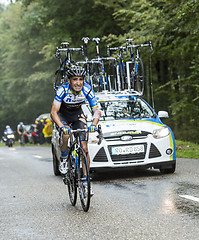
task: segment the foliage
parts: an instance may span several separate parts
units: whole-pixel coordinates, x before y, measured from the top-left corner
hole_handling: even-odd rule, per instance
[[[152,79],[153,83],[156,110],[168,110],[171,117],[169,123],[177,138],[199,142],[198,134],[199,126],[197,119],[199,115],[199,85],[198,81],[199,75],[199,2],[195,0],[155,0],[81,0],[77,1],[63,0],[18,0],[6,7],[0,6],[0,132],[9,123],[14,129],[20,120],[28,123],[33,122],[39,114],[50,111],[54,95],[52,85],[54,73],[58,63],[54,57],[55,49],[62,41],[68,41],[74,48],[82,44],[81,38],[85,36],[101,38],[100,48],[101,54],[106,55],[106,45],[114,46],[125,45],[126,38],[133,38],[135,43],[143,43],[150,40],[153,44],[152,63],[150,67],[150,54],[145,48],[141,51],[146,71],[148,89],[145,96],[149,101],[151,97],[150,88]],[[94,43],[89,42],[89,55],[93,56],[95,52]]]

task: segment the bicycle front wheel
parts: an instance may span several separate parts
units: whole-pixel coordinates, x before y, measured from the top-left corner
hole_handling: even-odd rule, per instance
[[[66,179],[67,180],[66,182],[68,186],[68,188],[69,198],[72,205],[75,206],[77,199],[77,178],[75,165],[75,161],[72,160],[72,155],[69,156],[68,165],[68,171]]]
[[[84,148],[79,147],[78,154],[78,164],[79,166],[77,168],[78,182],[78,186],[80,198],[81,204],[84,211],[87,212],[90,206],[90,177],[89,172],[88,161],[84,150],[82,149]]]

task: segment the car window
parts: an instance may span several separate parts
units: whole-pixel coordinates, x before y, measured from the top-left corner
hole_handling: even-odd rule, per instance
[[[147,105],[145,101],[144,101],[140,98],[136,98],[128,99],[121,99],[105,101],[98,101],[99,106],[102,114],[101,116],[101,120],[108,120],[123,119],[127,119],[131,118],[135,119],[140,118],[150,118],[154,117],[154,113],[152,109]],[[87,104],[83,106],[83,110],[86,116],[87,116],[87,120],[91,122],[92,118],[90,107]]]

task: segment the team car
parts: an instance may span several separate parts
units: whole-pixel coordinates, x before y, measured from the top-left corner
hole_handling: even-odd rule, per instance
[[[124,91],[114,93],[106,92],[96,93],[97,100],[102,113],[99,124],[101,125],[103,135],[103,139],[99,145],[98,133],[90,133],[88,143],[90,157],[91,161],[90,166],[91,171],[101,171],[105,169],[138,167],[147,169],[148,168],[159,169],[161,173],[174,173],[176,166],[176,156],[174,135],[171,129],[160,120],[163,118],[167,118],[169,114],[165,111],[159,111],[158,115],[151,106],[142,98],[138,95],[134,93]],[[59,175],[59,161],[60,157],[59,140],[59,133],[55,127],[54,127],[52,139],[52,150],[54,171],[55,175]],[[88,104],[85,102],[82,106],[83,111],[87,117],[88,125],[92,120],[91,110]]]

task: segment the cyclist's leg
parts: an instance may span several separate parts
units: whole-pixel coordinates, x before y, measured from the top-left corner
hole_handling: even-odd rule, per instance
[[[61,153],[61,157],[67,157],[67,150],[69,135],[67,135],[63,134],[63,143],[61,147],[60,146]],[[58,114],[62,123],[67,126],[69,125],[69,123],[66,116],[62,114],[58,113],[60,114]]]

